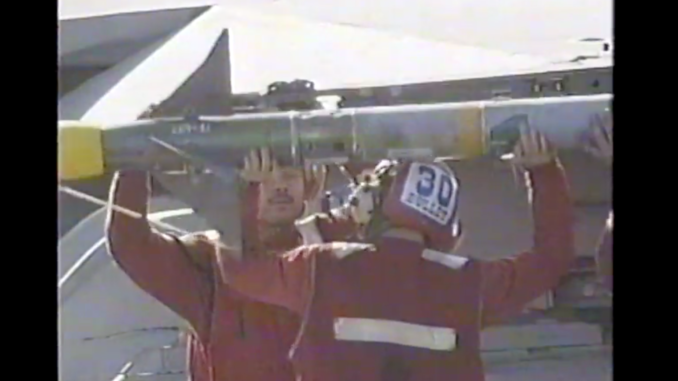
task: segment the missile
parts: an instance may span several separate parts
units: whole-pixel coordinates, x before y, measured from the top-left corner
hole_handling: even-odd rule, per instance
[[[521,127],[528,126],[543,133],[550,142],[559,148],[576,149],[590,139],[590,120],[609,109],[612,95],[586,96],[399,106],[252,114],[215,117],[192,116],[135,121],[127,124],[104,127],[85,122],[61,121],[58,128],[59,180],[80,180],[118,170],[131,169],[148,171],[169,193],[189,206],[218,232],[223,243],[234,248],[244,248],[239,220],[241,201],[238,168],[245,155],[253,148],[268,147],[282,164],[332,163],[341,164],[352,161],[376,161],[386,158],[404,159],[439,158],[469,159],[488,154],[499,156],[510,152],[519,138]]]
[[[341,164],[351,161],[376,161],[386,158],[446,158],[469,159],[490,153],[500,155],[509,152],[519,136],[519,129],[524,125],[542,132],[557,148],[570,149],[579,147],[585,139],[591,118],[606,111],[614,97],[610,94],[599,95],[418,105],[410,105],[296,112],[281,112],[213,117],[193,116],[135,121],[127,124],[104,127],[81,122],[63,121],[59,123],[59,177],[63,180],[77,180],[123,169],[133,169],[159,171],[176,169],[188,165],[235,168],[252,148],[269,147],[277,159],[288,165],[301,165],[305,163],[332,163]]]

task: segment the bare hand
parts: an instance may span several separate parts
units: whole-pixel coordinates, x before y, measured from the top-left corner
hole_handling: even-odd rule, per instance
[[[555,152],[542,134],[525,126],[521,131],[520,139],[514,149],[513,154],[510,160],[515,164],[528,168],[537,167],[552,162],[556,157]]]
[[[278,163],[272,156],[269,149],[265,148],[250,151],[249,155],[244,158],[244,166],[240,173],[241,177],[246,181],[253,182],[261,182],[273,176],[273,174],[278,168]]]
[[[323,212],[322,207],[322,203],[325,193],[328,171],[326,166],[322,165],[305,165],[305,170],[306,188],[304,213],[302,214],[302,218],[315,214]]]

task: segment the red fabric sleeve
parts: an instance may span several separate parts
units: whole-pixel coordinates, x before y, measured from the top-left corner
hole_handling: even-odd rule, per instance
[[[533,218],[534,230],[532,250],[509,258],[482,263],[483,285],[483,324],[491,324],[521,311],[525,305],[556,286],[562,276],[567,274],[575,258],[574,229],[574,210],[565,174],[559,163],[555,162],[532,169],[527,172],[527,178]]]
[[[610,214],[602,234],[598,248],[596,257],[597,269],[601,282],[608,291],[612,291],[613,283],[613,216]]]
[[[146,219],[130,217],[111,208],[108,215],[107,234],[109,252],[117,263],[137,285],[188,321],[198,333],[202,334],[209,321],[205,312],[210,307],[213,283],[210,270],[201,269],[190,256],[190,251],[203,258],[213,258],[213,245],[201,240],[185,238],[179,239],[153,230]],[[116,175],[112,185],[110,197],[113,204],[135,211],[145,216],[147,212],[150,193],[148,174],[141,172],[123,172]]]

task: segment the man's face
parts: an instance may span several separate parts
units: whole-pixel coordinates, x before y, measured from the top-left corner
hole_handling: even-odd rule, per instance
[[[291,168],[281,168],[275,172],[271,178],[267,179],[261,183],[259,199],[259,219],[272,224],[279,224],[290,223],[300,216],[303,210],[304,200],[304,179],[302,170]]]

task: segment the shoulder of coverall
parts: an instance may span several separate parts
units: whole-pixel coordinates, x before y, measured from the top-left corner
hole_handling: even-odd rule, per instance
[[[340,259],[369,251],[379,250],[385,242],[383,239],[375,245],[362,242],[329,242],[325,243],[315,242],[310,242],[284,254],[290,259],[323,253],[330,253],[333,258]],[[479,262],[470,258],[443,252],[423,247],[421,255],[424,260],[439,264],[453,270],[461,270],[473,263]]]
[[[430,262],[436,263],[452,270],[463,270],[471,264],[477,262],[467,257],[464,257],[431,249],[423,248],[421,254],[423,259]],[[334,242],[325,244],[324,249],[331,252],[333,256],[338,259],[342,259],[348,256],[375,250],[379,250],[379,243],[375,247],[369,244],[354,242]]]
[[[216,249],[218,244],[215,237],[214,237],[208,232],[197,232],[184,235],[178,238],[185,250],[186,254],[195,266],[201,270],[206,271],[210,271],[214,262]]]

